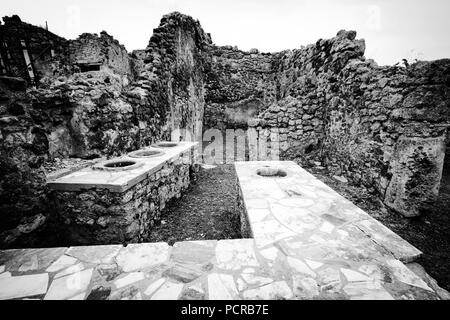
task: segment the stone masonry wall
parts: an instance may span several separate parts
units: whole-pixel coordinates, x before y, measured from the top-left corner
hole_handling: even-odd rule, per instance
[[[273,80],[274,71],[273,68],[273,58],[271,54],[265,53],[260,53],[255,49],[249,52],[245,52],[229,46],[212,46],[208,49],[211,56],[211,63],[210,70],[206,76],[206,105],[204,121],[205,129],[212,128],[222,130],[229,128],[246,128],[248,120],[256,116],[271,104],[276,101],[276,89]]]
[[[189,17],[176,12],[162,18],[159,28],[154,29],[147,50],[147,55],[144,61],[146,65],[136,84],[145,90],[155,93],[159,92],[163,97],[153,108],[164,109],[157,118],[165,125],[161,127],[163,132],[170,137],[174,130],[180,131],[179,135],[171,137],[176,141],[180,140],[200,140],[202,131],[204,104],[204,76],[207,66],[207,58],[204,52],[211,41],[210,36],[203,31],[199,22]],[[154,119],[145,119],[149,122]]]
[[[189,150],[180,155],[176,159],[165,163],[161,169],[149,175],[143,180],[124,192],[112,192],[106,189],[92,189],[74,192],[53,191],[52,198],[56,209],[55,214],[64,237],[70,245],[83,245],[140,242],[144,241],[151,231],[153,225],[160,220],[161,213],[169,201],[175,198],[179,198],[189,185],[192,166],[193,151]]]

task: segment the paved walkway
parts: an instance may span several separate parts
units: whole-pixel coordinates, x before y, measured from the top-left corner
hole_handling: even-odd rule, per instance
[[[0,252],[0,299],[28,298],[45,299],[439,299],[431,284],[412,272],[404,263],[414,260],[420,252],[328,187],[292,162],[274,163],[238,162],[236,168],[253,238],[249,239],[193,241],[178,242],[171,246],[166,243],[129,244],[126,248],[120,245],[41,249],[8,250]],[[271,178],[258,176],[255,171],[263,165],[274,165],[286,171],[287,177]]]

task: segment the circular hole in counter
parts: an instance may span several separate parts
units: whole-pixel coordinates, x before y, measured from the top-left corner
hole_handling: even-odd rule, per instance
[[[164,153],[163,151],[154,149],[149,149],[151,150],[139,150],[129,153],[128,156],[134,158],[148,158],[157,157],[163,155]]]
[[[143,163],[141,162],[125,159],[122,159],[118,160],[112,160],[97,164],[92,167],[93,169],[97,170],[116,171],[120,171],[131,170],[139,167],[143,165]]]
[[[256,172],[259,176],[268,177],[285,177],[287,176],[287,172],[279,168],[275,167],[268,166],[264,166],[256,171]]]
[[[154,144],[159,147],[168,148],[175,147],[179,145],[179,143],[175,142],[161,142]]]
[[[119,168],[131,166],[137,163],[133,161],[115,161],[113,162],[112,162],[104,164],[105,167],[110,168]]]

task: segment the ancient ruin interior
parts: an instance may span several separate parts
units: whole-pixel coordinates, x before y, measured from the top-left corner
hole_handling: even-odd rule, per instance
[[[79,299],[189,299],[310,299],[314,298],[425,299],[449,299],[450,280],[448,271],[450,175],[450,59],[382,67],[364,56],[366,42],[353,31],[339,30],[335,36],[294,50],[269,53],[215,45],[196,19],[176,12],[163,16],[145,48],[131,52],[104,30],[99,34],[83,34],[74,40],[64,39],[43,28],[26,23],[17,16],[4,17],[0,29],[0,238],[0,283],[0,298]],[[233,225],[225,237],[207,233],[219,224],[212,223],[189,237],[169,237],[165,228],[190,228],[182,222],[174,223],[171,217],[188,210],[225,217]],[[224,174],[216,184],[234,191],[223,202],[203,201],[204,210],[189,207],[189,201],[202,185],[202,171]],[[64,290],[64,279],[73,273],[81,277],[82,286],[75,290]],[[322,249],[299,249],[308,232],[308,241]],[[17,287],[33,279],[35,287],[17,292]],[[214,161],[205,157],[212,146],[217,147]],[[245,150],[233,149],[237,140],[244,141]],[[159,276],[151,279],[149,270],[158,267]],[[266,269],[284,270],[274,275]],[[362,286],[369,278],[378,282]],[[311,213],[320,212],[320,218],[312,218]],[[222,155],[231,146],[233,153]],[[439,241],[439,254],[433,251]]]

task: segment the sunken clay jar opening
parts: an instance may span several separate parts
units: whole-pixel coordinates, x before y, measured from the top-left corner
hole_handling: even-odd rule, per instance
[[[164,152],[160,150],[153,149],[151,150],[140,150],[132,152],[129,153],[128,156],[134,158],[149,158],[156,157],[160,156],[164,154]]]
[[[114,160],[101,163],[94,166],[93,169],[97,170],[114,171],[122,171],[131,170],[139,167],[143,165],[143,163],[137,161],[125,159],[126,160]]]
[[[256,173],[260,176],[267,177],[283,177],[287,176],[287,175],[286,171],[283,170],[276,167],[266,166],[263,167],[258,169]]]
[[[178,143],[176,142],[159,142],[161,143],[156,143],[155,146],[165,148],[169,148],[178,146]]]

